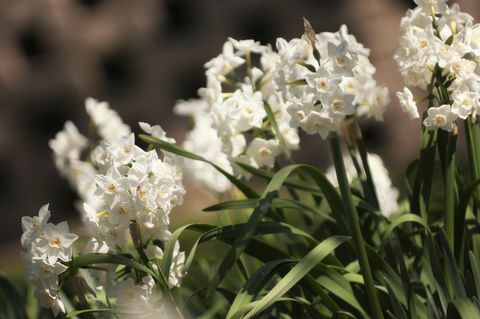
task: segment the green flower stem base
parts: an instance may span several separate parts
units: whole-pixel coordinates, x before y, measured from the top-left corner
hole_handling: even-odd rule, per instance
[[[350,224],[350,230],[354,245],[357,252],[361,271],[364,278],[366,291],[370,305],[371,310],[375,319],[383,319],[383,316],[374,283],[369,261],[367,255],[358,215],[352,197],[340,147],[339,138],[337,134],[331,134],[329,139],[332,157],[343,202],[344,212]]]

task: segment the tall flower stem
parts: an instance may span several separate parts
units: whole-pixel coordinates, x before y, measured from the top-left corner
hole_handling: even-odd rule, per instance
[[[350,224],[350,230],[353,241],[358,257],[361,271],[363,275],[365,283],[365,288],[370,305],[371,310],[375,319],[384,319],[378,298],[370,266],[360,225],[359,217],[353,201],[345,168],[338,135],[334,135],[332,134],[329,139],[332,157],[343,202],[344,210]]]
[[[478,138],[475,134],[471,117],[468,117],[465,123],[465,136],[466,134],[468,152],[470,165],[471,175],[473,181],[477,180],[480,176],[478,159],[477,155],[478,151],[476,145],[477,147]]]
[[[447,151],[447,156],[445,166],[446,170],[445,179],[445,212],[444,221],[446,236],[452,250],[454,249],[454,232],[455,228],[454,224],[455,220],[456,192],[456,141],[457,137],[456,128],[455,128],[453,133],[448,134]]]
[[[363,167],[365,172],[367,183],[372,201],[375,206],[380,210],[380,207],[374,183],[372,174],[369,166],[368,159],[368,155],[358,122],[354,118],[354,126],[353,130],[355,130],[355,138],[358,149],[361,159]]]

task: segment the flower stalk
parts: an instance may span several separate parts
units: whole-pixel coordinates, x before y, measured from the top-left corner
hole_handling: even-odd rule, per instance
[[[456,126],[454,131],[448,135],[447,150],[447,156],[445,166],[446,170],[445,175],[445,214],[444,219],[446,235],[448,241],[452,250],[454,249],[454,242],[455,218],[456,196],[456,141],[457,137]]]
[[[329,139],[331,153],[334,164],[343,203],[344,210],[350,224],[350,230],[354,245],[357,252],[361,271],[365,282],[365,288],[373,315],[373,318],[378,319],[383,319],[383,316],[374,282],[373,276],[371,270],[360,225],[359,217],[355,205],[354,205],[344,164],[338,134],[332,133]]]

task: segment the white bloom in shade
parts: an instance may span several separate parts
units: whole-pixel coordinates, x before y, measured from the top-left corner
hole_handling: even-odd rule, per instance
[[[129,135],[131,131],[128,125],[124,124],[116,111],[110,109],[108,102],[100,102],[90,97],[85,100],[86,111],[91,118],[97,129],[100,136],[108,142],[112,142],[124,136]]]
[[[133,279],[129,277],[125,280],[118,283],[114,288],[113,293],[116,299],[118,304],[123,306],[127,306],[132,309],[140,309],[144,308],[149,305],[150,298],[152,293],[152,289],[155,284],[151,276],[147,276],[142,279],[142,282],[137,284]]]
[[[246,153],[253,161],[255,167],[265,167],[272,168],[274,164],[275,159],[281,152],[281,147],[278,140],[267,140],[257,137],[252,141],[247,150]]]
[[[452,108],[452,112],[458,115],[461,119],[465,119],[471,114],[473,109],[474,109],[476,104],[475,99],[475,93],[471,92],[454,91],[452,94],[453,101]]]
[[[448,131],[452,131],[454,126],[454,122],[457,118],[459,116],[452,111],[450,106],[445,104],[438,107],[432,107],[428,109],[428,115],[425,119],[423,123],[429,130],[433,130],[439,128]]]
[[[416,119],[420,117],[416,103],[414,100],[412,92],[406,87],[404,87],[403,92],[397,92],[396,94],[398,98],[403,111],[407,113],[409,115],[410,119]]]
[[[47,260],[39,258],[32,258],[32,263],[26,264],[26,268],[25,275],[26,279],[31,282],[35,281],[38,282],[42,282],[42,286],[54,289],[58,286],[58,276],[69,268],[60,263],[49,263]]]
[[[37,238],[43,233],[46,226],[47,222],[50,217],[49,204],[46,204],[41,207],[39,211],[38,216],[31,217],[27,216],[22,217],[22,227],[23,233],[21,237],[21,243],[23,248],[25,249],[29,247],[33,240]]]
[[[383,121],[383,115],[385,112],[386,107],[390,102],[389,92],[387,87],[378,86],[374,85],[368,94],[364,102],[364,104],[360,104],[357,110],[357,114],[360,115],[366,114],[369,118],[373,117],[378,121]],[[362,107],[365,109],[363,114],[362,111]]]
[[[171,143],[175,143],[175,139],[167,137],[166,133],[160,125],[156,125],[152,126],[148,123],[144,122],[139,122],[139,125],[142,130],[153,137],[166,142]]]
[[[152,244],[151,244],[146,247],[145,252],[149,259],[156,259],[160,260],[162,259],[164,254],[162,249],[156,245]]]
[[[414,0],[415,3],[420,7],[428,14],[430,14],[431,10],[433,9],[435,13],[444,13],[447,9],[448,8],[447,4],[447,0]]]
[[[68,233],[68,227],[66,222],[55,225],[47,222],[50,215],[47,204],[42,207],[39,212],[39,216],[22,218],[22,227],[24,231],[22,235],[22,251],[21,255],[25,265],[26,273],[26,278],[29,282],[33,283],[36,289],[34,295],[37,299],[42,307],[51,308],[56,316],[60,311],[65,312],[64,306],[58,295],[58,276],[68,269],[59,261],[71,261],[72,251],[71,245],[79,237],[74,234]]]
[[[220,139],[218,138],[216,130],[207,125],[204,125],[200,122],[196,122],[194,129],[187,134],[187,137],[183,144],[184,148],[207,159],[232,174],[232,169],[227,154],[222,151],[222,144]],[[201,185],[204,185],[213,190],[221,193],[226,191],[231,188],[231,183],[224,175],[220,173],[208,163],[186,159],[183,163],[183,168],[186,175]]]
[[[71,259],[72,251],[72,245],[74,241],[78,239],[78,236],[72,233],[69,233],[69,230],[67,222],[62,222],[56,225],[48,223],[46,226],[42,237],[36,246],[36,249],[44,255],[45,255],[49,263],[55,263],[59,259],[64,261],[68,261]]]
[[[79,159],[81,151],[87,146],[87,139],[83,135],[79,133],[77,128],[71,121],[67,121],[64,126],[64,129],[56,134],[55,138],[50,140],[49,143],[50,148],[53,150],[55,163],[57,168],[63,173],[66,171],[66,167],[70,162],[74,160]]]
[[[398,189],[393,186],[389,176],[389,173],[385,166],[383,161],[380,156],[368,153],[367,158],[373,181],[378,201],[379,201],[380,210],[383,215],[387,217],[398,210],[398,203],[399,193]],[[357,177],[357,171],[350,156],[343,156],[343,162],[344,162],[348,180],[351,182]],[[334,166],[330,166],[326,172],[326,176],[333,185],[338,185],[338,183]]]
[[[236,90],[233,96],[225,100],[223,107],[227,108],[230,115],[229,121],[232,121],[235,129],[241,132],[247,131],[254,127],[258,128],[262,127],[262,123],[267,114],[263,106],[262,96],[261,92],[254,92],[250,87],[246,87],[242,90]]]
[[[334,119],[326,112],[320,112],[312,111],[305,119],[301,121],[301,128],[308,134],[314,134],[318,133],[323,139],[327,138],[330,132],[338,131],[338,126]]]
[[[252,40],[253,39],[241,40],[237,40],[230,37],[228,39],[233,45],[236,50],[237,50],[236,54],[240,56],[244,56],[245,54],[249,52],[256,53],[260,53],[266,48],[262,46],[261,47],[260,42]]]
[[[169,284],[170,288],[175,287],[179,287],[183,276],[183,273],[185,261],[185,252],[181,251],[180,250],[180,246],[178,240],[175,244],[174,249],[172,256],[172,261],[170,269],[169,278]]]
[[[207,70],[206,73],[208,76],[212,76],[217,79],[222,76],[223,76],[232,71],[232,70],[245,62],[245,60],[234,53],[234,48],[231,42],[228,41],[224,43],[222,53],[209,61],[204,65]]]
[[[103,241],[101,242],[97,240],[98,239],[92,237],[89,240],[85,245],[84,250],[83,248],[83,253],[108,253],[109,249],[108,245],[104,242]]]
[[[38,301],[40,305],[45,308],[50,308],[56,317],[60,312],[65,313],[65,308],[64,304],[61,300],[56,291],[46,288],[37,288],[34,293],[34,296]]]

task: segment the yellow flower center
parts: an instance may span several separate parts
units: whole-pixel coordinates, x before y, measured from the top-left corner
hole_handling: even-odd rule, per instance
[[[436,126],[443,126],[447,123],[447,119],[445,115],[441,114],[437,114],[436,116],[435,114],[434,122]]]

